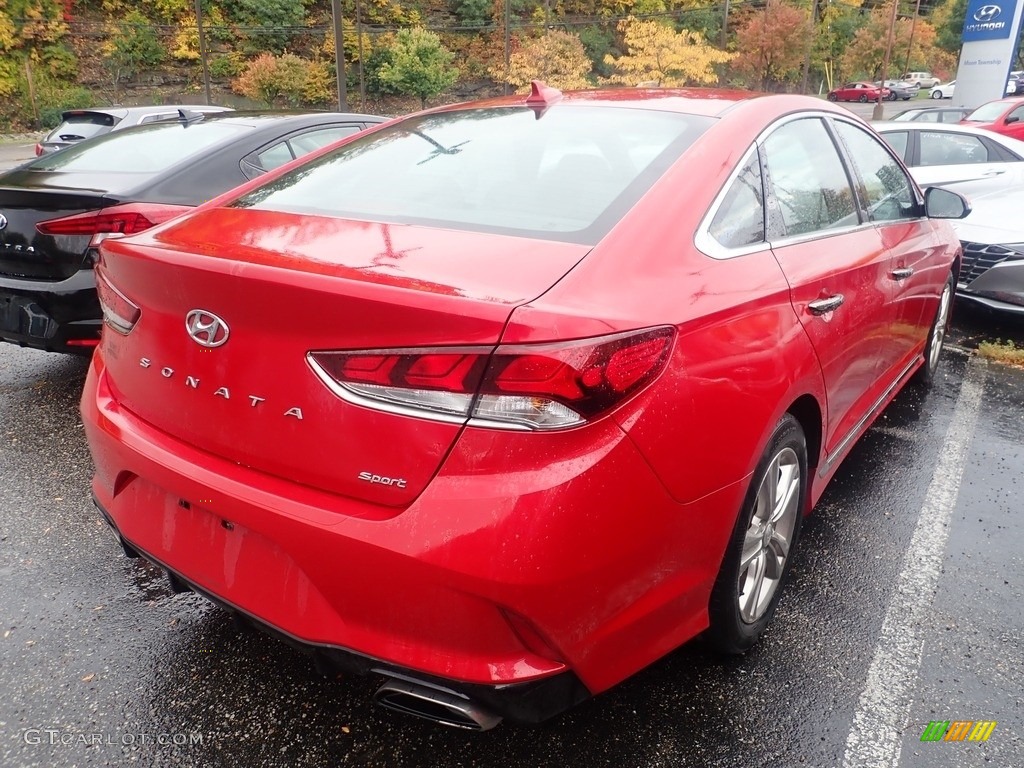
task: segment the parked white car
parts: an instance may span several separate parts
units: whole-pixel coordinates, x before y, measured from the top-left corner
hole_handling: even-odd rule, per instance
[[[955,91],[956,80],[954,80],[947,83],[934,86],[930,91],[930,98],[935,99],[952,98]]]
[[[901,157],[920,186],[942,186],[972,182],[969,188],[956,187],[957,191],[970,197],[1024,184],[1024,142],[986,130],[965,125],[921,122],[888,121],[872,123],[873,127]],[[1020,238],[1024,241],[1024,229]]]
[[[1020,223],[1020,213],[1024,208],[1024,187],[1011,187],[981,195],[970,194],[979,182],[967,182],[951,188],[970,198],[971,212],[967,217],[951,222],[963,246],[963,256],[956,291],[959,302],[964,300],[1001,312],[1024,317],[1024,228]]]

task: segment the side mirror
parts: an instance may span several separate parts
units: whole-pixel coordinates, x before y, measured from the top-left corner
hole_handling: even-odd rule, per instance
[[[1005,120],[1005,124],[1009,124],[1019,122],[1020,118],[1016,116],[1008,116]]]
[[[970,205],[962,195],[941,187],[930,187],[925,190],[925,211],[928,218],[945,219],[963,219],[972,211]]]

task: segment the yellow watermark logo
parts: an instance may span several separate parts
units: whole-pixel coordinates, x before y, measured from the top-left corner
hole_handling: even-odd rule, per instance
[[[969,741],[980,742],[987,741],[997,725],[997,721],[931,721],[924,730],[920,738],[921,741]]]

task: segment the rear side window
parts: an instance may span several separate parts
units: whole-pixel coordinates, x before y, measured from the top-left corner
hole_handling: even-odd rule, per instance
[[[662,173],[713,123],[714,118],[640,109],[590,106],[556,105],[539,113],[525,106],[462,110],[411,118],[356,140],[236,200],[235,206],[368,220],[420,224],[591,243],[596,242],[627,211]]]
[[[152,174],[157,173],[215,144],[236,136],[249,129],[243,126],[210,121],[184,126],[177,122],[164,122],[113,132],[85,144],[77,144],[50,155],[45,155],[25,166],[32,170],[76,172],[107,172]]]
[[[61,124],[48,134],[46,141],[78,141],[110,131],[117,121],[113,115],[98,113],[68,114]]]
[[[761,168],[756,148],[747,160],[729,188],[710,226],[710,233],[721,245],[731,248],[737,248],[762,242],[765,238],[765,212]]]
[[[906,161],[907,159],[907,151],[909,139],[909,135],[907,131],[893,131],[882,134],[883,139],[891,146],[898,155]]]

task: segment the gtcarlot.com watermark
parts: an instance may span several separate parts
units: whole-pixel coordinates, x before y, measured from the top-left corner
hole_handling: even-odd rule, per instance
[[[127,747],[146,745],[175,746],[179,747],[202,745],[204,741],[204,734],[195,732],[161,733],[139,732],[107,733],[103,732],[74,732],[49,728],[27,729],[23,735],[24,743],[31,745],[93,746],[108,745]]]

